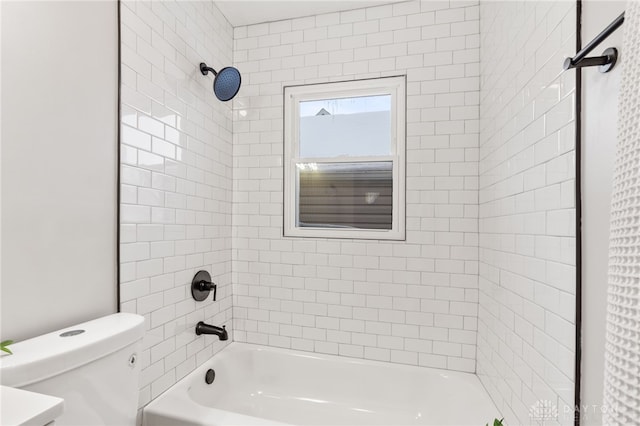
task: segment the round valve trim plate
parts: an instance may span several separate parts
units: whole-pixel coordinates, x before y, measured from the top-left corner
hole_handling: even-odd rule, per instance
[[[197,285],[202,281],[211,282],[211,278],[210,274],[206,271],[200,269],[195,275],[192,281],[191,289],[191,293],[193,297],[196,301],[204,301],[209,295],[211,290],[200,290]]]

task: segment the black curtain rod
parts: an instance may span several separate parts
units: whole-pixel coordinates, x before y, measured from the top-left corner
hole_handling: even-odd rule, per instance
[[[617,49],[613,48],[610,48],[605,51],[602,56],[590,58],[585,57],[589,53],[606,39],[623,24],[625,13],[623,12],[590,42],[583,48],[572,58],[566,58],[564,65],[564,69],[567,70],[573,68],[600,65],[604,67],[600,68],[602,72],[607,72],[613,68],[617,59]]]

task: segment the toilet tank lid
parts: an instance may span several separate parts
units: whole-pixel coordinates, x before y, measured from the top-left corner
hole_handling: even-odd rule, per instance
[[[13,354],[0,357],[0,384],[7,386],[20,387],[52,377],[96,360],[119,350],[135,342],[143,337],[144,331],[144,317],[135,314],[125,313],[117,313],[66,328],[16,343],[11,346]]]

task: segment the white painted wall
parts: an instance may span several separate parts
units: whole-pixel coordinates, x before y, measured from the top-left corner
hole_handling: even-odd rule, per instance
[[[236,340],[317,352],[466,371],[475,371],[477,311],[477,216],[479,40],[478,4],[474,1],[450,2],[409,1],[401,3],[234,28],[234,63],[243,74],[243,87],[234,103],[233,184],[233,309]],[[407,75],[407,120],[406,241],[391,241],[283,237],[283,158],[283,86],[390,76]]]
[[[121,223],[121,307],[123,311],[145,315],[147,329],[143,343],[139,405],[143,406],[223,348],[233,337],[231,285],[232,115],[231,103],[217,100],[212,91],[213,75],[203,76],[198,67],[202,61],[217,70],[232,63],[232,27],[212,2],[195,1],[165,2],[122,1],[121,6],[122,54]],[[199,269],[207,270],[218,285],[217,300],[195,301],[190,294],[190,282]],[[215,336],[195,336],[195,325],[201,320],[218,326],[226,324],[231,338],[224,343]]]
[[[479,226],[480,252],[478,354],[478,374],[508,424],[573,424],[575,331],[575,217],[574,200],[575,170],[574,131],[575,71],[562,72],[563,58],[575,54],[576,2],[480,2],[481,56]],[[546,402],[557,406],[559,413],[558,419],[535,419],[536,409]]]
[[[582,246],[583,297],[582,304],[582,405],[586,407],[582,411],[582,420],[584,425],[598,425],[602,423],[601,408],[603,394],[607,293],[607,279],[610,208],[614,161],[617,141],[618,91],[621,74],[620,64],[624,61],[625,53],[621,43],[624,28],[620,28],[600,46],[594,50],[591,56],[598,56],[606,47],[617,47],[620,53],[620,62],[610,73],[600,73],[596,67],[584,68],[582,72],[583,85],[582,122],[582,216],[583,237]],[[584,1],[583,5],[582,30],[582,40],[585,45],[625,9],[625,1]]]
[[[2,310],[1,339],[21,340],[116,311],[116,254],[117,92],[117,2],[2,2],[2,252],[1,301]]]

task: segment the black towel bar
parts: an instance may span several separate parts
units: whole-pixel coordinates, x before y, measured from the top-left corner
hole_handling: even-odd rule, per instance
[[[566,58],[562,67],[566,70],[573,68],[578,68],[592,66],[601,66],[600,71],[607,72],[612,69],[617,61],[618,53],[617,48],[609,48],[604,51],[602,56],[587,58],[586,55],[590,52],[607,38],[623,24],[624,20],[624,11],[589,43],[583,48],[572,58]]]

